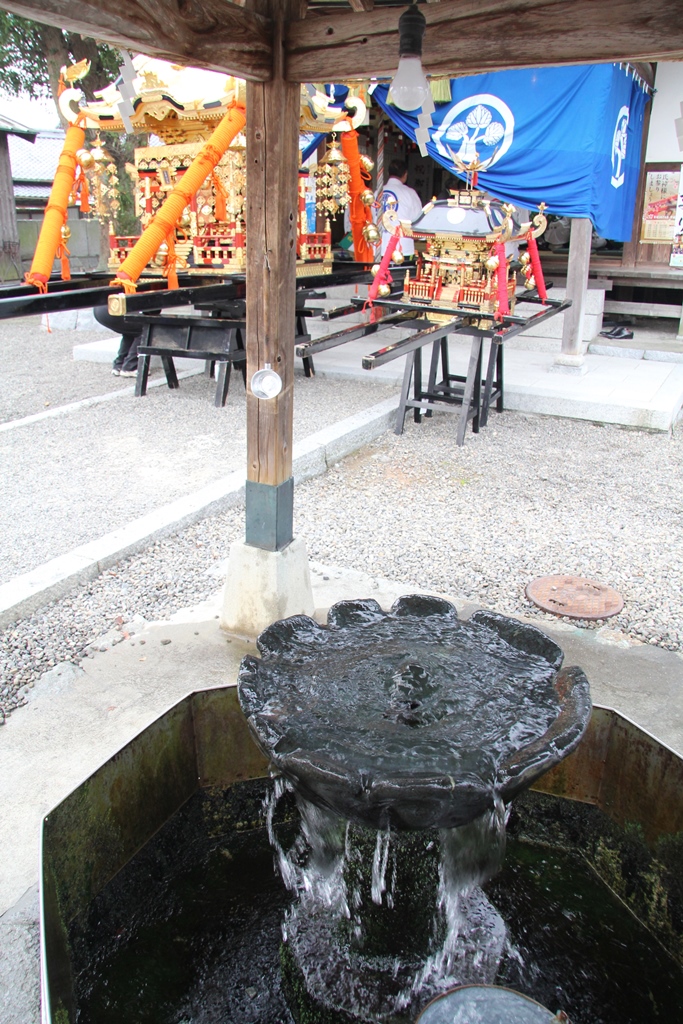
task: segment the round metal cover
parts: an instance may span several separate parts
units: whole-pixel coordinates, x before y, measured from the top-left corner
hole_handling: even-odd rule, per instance
[[[526,595],[536,606],[549,613],[570,618],[592,620],[604,619],[619,614],[625,605],[620,594],[610,587],[582,577],[567,575],[554,575],[537,578],[526,586]]]
[[[550,1024],[560,1021],[568,1021],[564,1014],[555,1015],[535,1001],[526,996],[507,988],[482,985],[466,985],[451,990],[439,996],[427,1005],[417,1019],[416,1024],[480,1024]]]

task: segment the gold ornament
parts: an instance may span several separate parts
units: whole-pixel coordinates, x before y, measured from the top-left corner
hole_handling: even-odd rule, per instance
[[[316,209],[334,218],[349,202],[348,188],[350,173],[348,165],[337,143],[334,136],[325,155],[319,163],[314,172],[316,184]]]
[[[370,223],[365,225],[362,230],[362,235],[366,242],[367,242],[371,245],[379,244],[381,237],[380,233],[375,224]]]
[[[526,281],[524,287],[528,290],[533,290],[536,286],[535,278],[532,274]]]
[[[63,241],[67,241],[71,235],[71,230],[66,224],[61,227],[61,237]]]
[[[201,207],[200,212],[204,217],[210,216],[212,212],[211,205],[206,204]]]
[[[190,212],[188,208],[186,208],[180,218],[180,227],[187,228],[191,226],[191,216]]]
[[[399,265],[404,262],[404,254],[400,250],[396,249],[393,253],[391,258],[393,263]]]
[[[369,156],[362,154],[360,157],[360,163],[362,168],[369,174],[373,169],[375,165],[373,160]]]
[[[486,268],[489,272],[493,272],[497,270],[499,266],[499,261],[498,257],[494,255],[488,258],[485,264]]]
[[[519,254],[519,261],[522,265],[526,265],[530,263],[531,259],[530,254],[526,251]]]
[[[323,160],[327,164],[337,165],[346,162],[342,151],[338,145],[335,137],[333,135],[333,139]]]
[[[360,195],[360,199],[361,203],[365,206],[370,206],[374,203],[375,199],[374,194],[371,189],[365,189]]]
[[[94,168],[95,164],[95,160],[91,152],[86,149],[79,149],[76,153],[76,158],[79,165],[86,171]]]
[[[380,265],[378,264],[374,264],[371,268],[371,273],[373,277],[378,273],[380,269]]]
[[[378,295],[381,297],[388,297],[391,293],[391,288],[389,284],[381,284],[378,289]]]
[[[158,267],[162,267],[165,265],[168,254],[168,245],[165,241],[161,243],[153,260],[153,264]]]

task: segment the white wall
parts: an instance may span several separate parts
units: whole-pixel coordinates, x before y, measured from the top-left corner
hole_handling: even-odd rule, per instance
[[[683,121],[677,126],[674,121],[683,118],[683,62],[660,62],[657,66],[655,82],[656,93],[654,97],[646,153],[646,162],[651,163],[678,162],[683,164]],[[680,145],[677,135],[677,127],[681,138]]]

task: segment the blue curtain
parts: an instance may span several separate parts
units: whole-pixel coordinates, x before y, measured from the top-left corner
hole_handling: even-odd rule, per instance
[[[453,160],[454,155],[468,164],[476,152],[484,164],[478,186],[495,196],[530,209],[545,201],[549,212],[562,216],[590,218],[599,235],[618,241],[630,240],[639,172],[644,110],[649,98],[640,81],[626,67],[610,64],[506,71],[451,80],[451,102],[437,105],[427,146],[430,157],[462,178]],[[409,137],[414,140],[418,115],[404,112],[387,103],[388,85],[377,85],[371,97]]]

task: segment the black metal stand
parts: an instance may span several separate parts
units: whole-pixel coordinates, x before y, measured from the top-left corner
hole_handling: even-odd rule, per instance
[[[448,336],[433,340],[427,386],[423,388],[422,346],[407,356],[395,428],[397,434],[402,434],[408,409],[413,409],[415,423],[421,422],[422,414],[430,418],[435,408],[459,413],[457,444],[463,446],[468,421],[472,420],[472,429],[475,434],[486,425],[491,402],[495,401],[497,411],[503,411],[503,350],[501,344],[491,339],[486,378],[482,380],[483,332],[478,332],[472,338],[467,374],[463,376],[451,372],[449,362]],[[413,384],[413,396],[410,398],[411,380]]]

